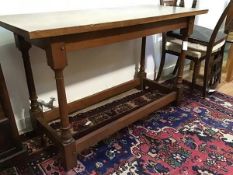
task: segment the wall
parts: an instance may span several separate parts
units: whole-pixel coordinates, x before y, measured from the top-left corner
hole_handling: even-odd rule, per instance
[[[140,54],[140,49],[141,43],[140,39],[118,43],[102,47],[88,49],[77,52],[73,52],[69,54],[69,65],[65,70],[65,82],[67,89],[67,97],[69,102],[83,97],[132,79],[137,68],[137,64]],[[13,108],[16,118],[18,128],[21,133],[31,129],[28,107],[29,106],[28,95],[23,67],[20,53],[15,47],[12,33],[11,33],[0,27],[0,60],[6,80]],[[133,5],[146,4],[159,4],[158,0],[84,0],[27,0],[9,0],[7,1],[1,0],[0,15],[27,13],[45,12],[50,11],[58,11],[82,9],[93,8],[98,8]],[[50,97],[56,97],[54,77],[53,73],[46,63],[45,54],[43,50],[33,47],[30,51],[32,66],[38,94],[39,98],[48,101]],[[157,36],[147,38],[148,45],[147,50],[147,65],[146,67],[149,77],[153,79],[154,65],[158,66],[160,58],[160,42],[161,38],[158,34]],[[207,16],[197,19],[197,24],[204,24],[209,27],[213,27],[219,13],[224,6],[226,1],[215,1],[207,0],[203,1],[198,5],[203,8],[210,8],[212,12]],[[166,67],[174,65],[174,59],[169,58]]]

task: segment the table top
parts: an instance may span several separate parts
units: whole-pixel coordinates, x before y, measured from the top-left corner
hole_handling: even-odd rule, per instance
[[[208,10],[204,10],[188,8],[174,7],[169,7],[153,5],[144,5],[142,6],[136,6],[124,7],[101,9],[93,9],[72,11],[56,12],[45,13],[25,14],[2,16],[0,16],[0,26],[1,26],[17,34],[29,39],[34,39],[59,36],[86,32],[93,31],[115,28],[131,26],[141,24],[185,17],[197,15],[207,13]]]

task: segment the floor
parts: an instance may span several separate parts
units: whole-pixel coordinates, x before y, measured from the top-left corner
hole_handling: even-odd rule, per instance
[[[233,96],[233,81],[229,82],[224,81],[226,80],[226,72],[223,71],[221,81],[222,82],[218,85],[217,90],[218,91],[227,95]],[[187,81],[191,81],[192,77],[192,71],[186,71],[184,75],[184,79],[189,80]],[[202,81],[203,69],[201,69],[200,76],[201,77],[197,80],[197,84],[202,85]]]
[[[149,175],[162,174],[220,174],[232,175],[233,159],[232,153],[233,143],[232,136],[233,122],[232,118],[233,114],[233,98],[228,96],[233,96],[233,82],[226,82],[226,73],[223,71],[221,83],[216,90],[225,94],[221,94],[217,92],[206,99],[202,99],[198,93],[190,94],[185,94],[185,99],[180,107],[176,107],[170,106],[167,108],[151,115],[147,120],[138,122],[92,148],[85,154],[80,154],[77,158],[78,165],[67,174],[72,175],[103,174],[119,175],[132,174],[140,174],[144,172]],[[27,165],[22,167],[14,167],[0,172],[1,175],[8,175],[15,174],[19,175],[30,174],[54,174],[61,175],[66,174],[60,163],[56,152],[52,146],[50,150],[41,151],[41,148],[35,140],[26,143],[30,151],[38,150],[35,156],[31,157]],[[192,71],[185,71],[184,79],[190,80],[192,76]],[[197,83],[201,85],[201,78]],[[203,67],[201,73],[203,72]]]
[[[227,82],[225,81],[226,77],[226,73],[223,73],[222,76],[222,81],[220,85],[218,87],[218,91],[224,93],[228,95],[233,96],[233,81],[229,82]]]
[[[230,82],[226,82],[226,72],[225,68],[226,64],[226,61],[228,57],[227,53],[226,51],[224,60],[223,65],[223,69],[222,74],[221,83],[218,85],[217,90],[218,91],[227,95],[233,96],[233,80]],[[192,71],[187,70],[184,74],[184,79],[185,79],[189,81],[193,80],[192,79]],[[203,74],[204,70],[204,66],[203,64],[200,71],[200,75],[198,81],[197,79],[197,84],[201,85],[201,87],[203,83],[202,82]]]
[[[92,175],[159,175],[163,174],[178,175],[232,175],[233,167],[233,97],[216,92],[205,98],[201,98],[201,93],[197,89],[191,93],[186,85],[184,91],[184,99],[179,106],[171,105],[151,114],[144,120],[139,121],[133,124],[87,150],[77,156],[77,166],[68,172],[65,172],[54,145],[51,145],[42,151],[40,144],[40,138],[30,140],[25,143],[31,155],[27,160],[27,164],[21,165],[0,171],[0,175]],[[122,103],[121,111],[117,106],[113,107],[113,111],[123,112],[128,105],[127,101]],[[142,100],[136,100],[133,104],[141,104]],[[172,81],[166,85],[171,85]]]
[[[223,93],[230,96],[233,96],[233,80],[230,82],[226,82],[226,65],[228,57],[228,51],[230,47],[229,43],[228,45],[227,43],[226,48],[224,54],[223,68],[222,73],[221,83],[218,86],[216,90],[219,92]],[[184,79],[189,81],[190,82],[191,82],[193,73],[190,69],[189,65],[186,65],[185,71],[184,74]],[[201,70],[200,69],[200,74],[197,80],[197,84],[201,86],[203,85],[202,78],[203,80],[204,68],[204,63],[202,63]],[[170,73],[161,76],[161,82],[162,82],[175,76]]]
[[[223,69],[222,75],[221,82],[218,86],[216,90],[219,92],[223,93],[230,96],[233,96],[233,80],[230,82],[226,82],[226,73]],[[192,81],[192,77],[193,71],[188,68],[186,68],[186,72],[185,70],[183,79],[186,80],[190,82]],[[203,79],[204,66],[202,65],[199,76],[198,77],[197,81],[196,83],[201,86],[203,85],[202,79]],[[175,77],[171,74],[170,74],[166,76],[161,78],[161,82],[166,81],[168,79],[172,79],[170,78]],[[223,68],[224,70],[225,63],[223,64]]]
[[[228,95],[233,96],[233,80],[230,82],[226,82],[226,64],[228,57],[228,51],[230,47],[230,44],[227,44],[226,47],[224,55],[223,68],[221,82],[218,86],[217,91],[224,93]]]

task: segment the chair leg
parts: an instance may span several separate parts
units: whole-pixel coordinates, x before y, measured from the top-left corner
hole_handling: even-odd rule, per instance
[[[194,64],[193,74],[192,79],[192,83],[191,90],[193,91],[195,87],[196,83],[197,76],[199,72],[200,68],[200,62],[193,62]]]
[[[222,70],[223,66],[224,52],[225,48],[224,46],[221,50],[221,60],[220,69],[220,73],[219,77],[220,75],[219,80],[219,85],[221,83],[222,77]]]
[[[161,60],[158,73],[155,81],[158,82],[161,76],[164,66],[166,57],[166,53],[164,49],[162,52],[162,55]]]
[[[175,75],[176,75],[176,74],[178,70],[179,62],[180,58],[178,57],[175,67],[172,74]]]
[[[206,98],[208,93],[208,87],[209,73],[210,69],[209,66],[210,68],[209,62],[210,64],[211,55],[210,53],[207,57],[206,55],[205,62],[204,75],[203,90],[203,94],[202,92],[203,98]]]
[[[190,68],[188,69],[193,70],[194,70],[194,66],[195,62],[193,61],[191,61],[190,64]]]
[[[206,98],[208,93],[207,90],[207,85],[204,84],[203,89],[202,95],[204,99],[205,98]]]
[[[232,43],[228,54],[228,64],[227,71],[226,82],[230,82],[232,80],[233,74],[233,45]]]

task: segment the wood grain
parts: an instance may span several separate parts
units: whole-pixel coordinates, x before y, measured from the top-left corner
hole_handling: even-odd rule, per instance
[[[172,7],[165,7],[149,5],[145,5],[143,6],[136,6],[116,8],[83,10],[74,11],[58,12],[45,13],[27,14],[14,15],[4,16],[0,16],[0,26],[1,26],[9,30],[26,38],[32,39],[59,36],[63,35],[74,34],[85,32],[102,30],[105,29],[122,27],[131,26],[138,24],[143,24],[151,22],[155,22],[165,20],[178,18],[198,15],[203,14],[207,12],[207,10],[201,10],[188,8]]]

